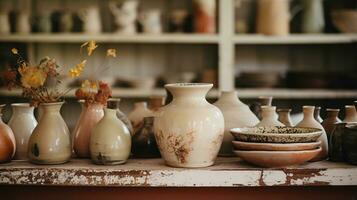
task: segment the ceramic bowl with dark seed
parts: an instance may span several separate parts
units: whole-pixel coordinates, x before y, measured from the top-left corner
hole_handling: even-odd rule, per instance
[[[235,137],[236,140],[241,141],[247,142],[268,143],[299,143],[316,142],[319,137],[323,134],[321,129],[314,128],[292,127],[281,127],[277,126],[275,127],[252,127],[238,128],[234,128],[230,130],[231,134]]]
[[[262,143],[248,142],[236,141],[232,141],[234,149],[237,150],[251,150],[258,151],[256,150],[263,151],[288,151],[307,150],[316,149],[316,148],[321,146],[321,141],[312,142],[304,143]]]

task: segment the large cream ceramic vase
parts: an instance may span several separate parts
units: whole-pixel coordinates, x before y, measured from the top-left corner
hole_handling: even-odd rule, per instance
[[[318,161],[327,159],[328,155],[328,144],[327,135],[322,125],[314,118],[314,114],[315,106],[303,106],[303,112],[304,116],[302,121],[297,124],[296,127],[302,127],[317,128],[323,130],[323,131],[322,135],[317,139],[322,142],[321,144],[322,150],[316,157],[311,160],[312,161]]]
[[[73,138],[73,149],[77,156],[81,158],[89,158],[90,156],[89,147],[90,137],[91,131],[97,123],[101,120],[104,115],[103,109],[103,105],[98,103],[93,103],[95,104],[87,104],[89,105],[83,104],[82,107],[82,111],[80,116],[73,133],[72,132]]]
[[[223,140],[224,132],[224,120],[222,112],[216,107],[207,102],[205,98],[208,91],[212,88],[213,84],[195,83],[178,83],[176,84],[168,84],[164,86],[173,94],[173,101],[169,104],[159,109],[155,118],[154,127],[155,137],[161,154],[167,165],[175,167],[186,167],[190,168],[201,167],[205,167],[213,165]]]
[[[234,156],[232,149],[233,149],[232,144],[233,137],[231,133],[230,134],[230,129],[234,128],[243,127],[251,127],[256,125],[259,121],[255,114],[250,110],[248,106],[241,102],[238,97],[236,91],[222,92],[220,97],[218,101],[213,104],[218,107],[221,111],[223,113],[225,125],[224,126],[225,128],[223,142],[219,154],[221,156]]]
[[[29,140],[28,147],[28,157],[30,162],[38,164],[60,164],[69,161],[71,154],[70,134],[67,126],[60,113],[60,110],[64,102],[57,102],[55,103],[44,103],[40,105],[43,110],[43,114],[38,124],[34,130]]]
[[[15,104],[11,104],[13,111],[12,117],[11,118],[8,124],[12,130],[14,134],[16,142],[16,148],[15,159],[18,159],[23,160],[27,159],[28,141],[33,131],[37,125],[37,122],[34,116],[34,107],[32,107],[27,103],[13,103]]]

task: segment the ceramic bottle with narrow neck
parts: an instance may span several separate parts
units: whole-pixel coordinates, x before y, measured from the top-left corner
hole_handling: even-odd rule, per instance
[[[37,122],[34,116],[34,107],[32,107],[27,103],[13,103],[15,104],[11,104],[13,111],[12,117],[11,118],[8,124],[12,130],[14,134],[16,142],[16,148],[15,159],[26,160],[27,158],[28,141],[34,129],[37,125]]]
[[[282,109],[277,109],[278,116],[278,120],[286,126],[288,127],[292,127],[295,125],[293,125],[290,117],[291,109],[286,109],[280,108]]]
[[[11,161],[11,160],[15,154],[16,148],[16,144],[14,135],[10,127],[3,122],[2,119],[2,111],[5,106],[6,105],[0,105],[0,163],[3,163]]]
[[[345,108],[345,117],[343,121],[343,122],[348,123],[352,123],[357,122],[357,114],[355,106],[351,105],[346,105]]]
[[[328,155],[328,142],[327,135],[322,125],[314,118],[314,114],[315,106],[303,106],[303,112],[304,116],[302,120],[302,121],[297,124],[296,127],[302,127],[317,128],[323,130],[323,131],[322,135],[318,138],[318,141],[322,141],[321,142],[322,151],[314,158],[310,161],[318,161],[327,159]]]
[[[326,109],[327,115],[327,116],[325,120],[323,120],[322,125],[323,126],[325,130],[327,135],[328,141],[330,141],[330,136],[335,127],[336,122],[337,123],[340,123],[341,121],[338,117],[339,111],[341,110],[337,109],[333,109],[330,108]]]
[[[262,120],[255,126],[258,127],[263,127],[276,126],[285,126],[282,122],[278,121],[278,117],[276,111],[276,107],[274,106],[261,106],[262,112]]]
[[[111,98],[106,101],[110,104],[116,104],[116,112],[117,116],[126,126],[131,134],[132,136],[134,133],[133,127],[130,121],[126,115],[125,113],[120,110],[120,103],[121,99],[119,98]]]

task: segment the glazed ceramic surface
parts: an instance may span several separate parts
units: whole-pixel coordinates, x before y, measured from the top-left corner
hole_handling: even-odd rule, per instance
[[[132,139],[132,152],[134,157],[137,158],[155,158],[160,157],[160,153],[158,148],[157,145],[154,133],[154,126],[153,128],[154,117],[145,117],[144,119],[144,123],[137,131],[134,135]]]
[[[312,150],[292,151],[238,151],[234,151],[235,154],[245,161],[252,164],[263,167],[282,167],[301,164],[310,160],[316,156],[321,151],[321,147]]]
[[[331,133],[329,141],[329,160],[337,162],[339,162],[343,161],[342,144],[342,136],[346,130],[346,127],[347,123],[336,123],[338,124],[334,125],[334,128]]]
[[[308,150],[315,149],[321,145],[321,141],[305,143],[260,143],[248,142],[236,141],[232,141],[233,145],[236,150],[253,150],[272,151],[291,151],[304,150]]]
[[[278,116],[276,112],[276,107],[274,106],[261,106],[262,111],[261,116],[262,114],[262,120],[255,126],[257,127],[261,127],[278,126],[285,126],[284,124],[279,121],[278,120]]]
[[[120,109],[120,99],[118,98],[110,98],[109,100],[108,98],[107,104],[115,104],[112,106],[116,108],[116,112],[117,116],[126,126],[131,134],[132,135],[134,134],[134,130],[132,125],[129,119]]]
[[[34,130],[29,140],[28,147],[28,157],[31,162],[38,164],[61,164],[69,161],[71,154],[71,147],[70,136],[68,128],[60,113],[60,110],[64,102],[58,102],[56,103],[46,103],[40,104],[43,110],[43,115],[40,120],[38,124]]]
[[[128,117],[133,127],[134,133],[135,133],[138,128],[143,124],[143,121],[144,117],[148,117],[153,116],[153,112],[147,108],[147,103],[145,102],[138,102],[134,104],[134,110],[130,113],[129,113]]]
[[[93,104],[85,105],[85,103],[82,107],[82,111],[78,120],[75,128],[72,134],[74,138],[73,143],[73,147],[75,154],[76,152],[77,157],[84,158],[89,158],[90,156],[89,146],[90,138],[91,131],[98,122],[103,118],[104,114],[103,109],[103,105],[101,104]]]
[[[351,105],[346,105],[345,108],[345,117],[343,121],[343,122],[348,123],[350,123],[357,122],[357,114],[355,106]]]
[[[191,168],[200,167],[206,167],[214,164],[217,155],[223,140],[224,132],[224,120],[222,112],[216,107],[207,102],[205,98],[208,91],[212,88],[213,84],[197,83],[178,83],[176,84],[168,84],[164,86],[173,94],[173,101],[169,104],[159,110],[154,122],[155,137],[161,154],[167,165],[178,167],[187,167]]]
[[[355,124],[350,124],[346,125],[346,130],[342,135],[342,151],[344,159],[345,160],[349,163],[352,164],[357,165],[357,125]]]
[[[12,117],[11,118],[8,124],[12,130],[14,134],[16,142],[16,148],[15,159],[18,159],[23,160],[27,159],[28,141],[34,129],[37,125],[37,122],[34,116],[34,107],[32,107],[27,103],[17,103],[15,104],[11,104],[13,111]]]
[[[303,112],[304,116],[303,120],[296,125],[296,127],[305,127],[321,129],[322,131],[322,133],[318,140],[322,142],[322,150],[317,157],[312,160],[313,161],[318,161],[326,159],[328,156],[328,142],[327,135],[323,127],[314,117],[314,113],[315,107],[313,106],[303,106]]]
[[[1,114],[3,107],[4,109],[5,105],[0,105],[0,163],[11,161],[11,160],[14,155],[16,150],[16,146],[15,139],[14,135],[10,127],[3,122],[1,116],[3,115]]]
[[[328,140],[329,142],[330,140],[330,136],[334,128],[336,123],[340,123],[341,121],[338,117],[339,111],[341,110],[337,109],[326,109],[327,115],[326,119],[324,120],[323,121],[321,124],[326,132]]]
[[[218,107],[221,111],[223,113],[225,125],[224,123],[225,128],[223,142],[219,154],[221,156],[233,156],[232,145],[232,140],[234,139],[230,132],[230,129],[238,127],[251,127],[257,124],[259,120],[249,108],[249,107],[240,101],[235,90],[230,92],[222,92],[221,96],[218,101],[213,104]]]
[[[293,124],[291,120],[290,115],[291,109],[279,109],[277,110],[278,116],[278,121],[279,121],[285,125],[285,126],[289,127],[293,127]]]
[[[251,128],[237,128],[231,129],[231,133],[236,139],[236,140],[248,142],[261,142],[266,143],[264,142],[273,143],[297,143],[310,142],[314,142],[320,137],[322,133],[322,129],[310,128],[306,128],[284,127],[255,127]]]
[[[131,135],[128,129],[122,121],[117,117],[116,112],[116,107],[109,108],[104,108],[104,116],[97,124],[93,129],[91,133],[90,142],[90,149],[91,157],[92,161],[96,164],[111,165],[122,164],[126,162],[129,157],[131,148]]]

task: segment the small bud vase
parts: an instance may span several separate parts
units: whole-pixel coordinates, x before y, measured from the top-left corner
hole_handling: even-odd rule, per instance
[[[290,117],[291,109],[284,109],[280,108],[282,109],[277,109],[278,116],[278,120],[286,126],[288,127],[292,127],[295,125],[293,125]]]
[[[37,164],[61,164],[69,161],[71,154],[71,149],[70,134],[67,126],[60,113],[60,110],[64,102],[57,102],[53,103],[45,103],[39,104],[43,111],[43,115],[42,115],[38,124],[34,130],[29,140],[28,147],[28,157],[30,162]]]
[[[346,105],[345,108],[345,117],[343,121],[345,123],[352,123],[357,122],[357,114],[355,106],[351,105]]]
[[[285,126],[282,122],[278,121],[278,117],[276,111],[276,107],[274,106],[261,106],[261,112],[262,120],[255,126],[258,127],[263,127],[280,126]]]
[[[1,117],[2,115],[2,109],[6,106],[4,105],[0,105],[0,163],[3,163],[11,161],[15,153],[16,149],[16,144],[14,135],[10,127],[3,122]]]
[[[337,109],[328,109],[330,108],[326,109],[327,115],[326,119],[324,119],[322,123],[321,123],[323,127],[326,132],[328,140],[329,142],[330,140],[330,134],[331,136],[333,129],[334,131],[335,125],[336,123],[340,123],[341,121],[338,117],[339,111],[341,110]]]

